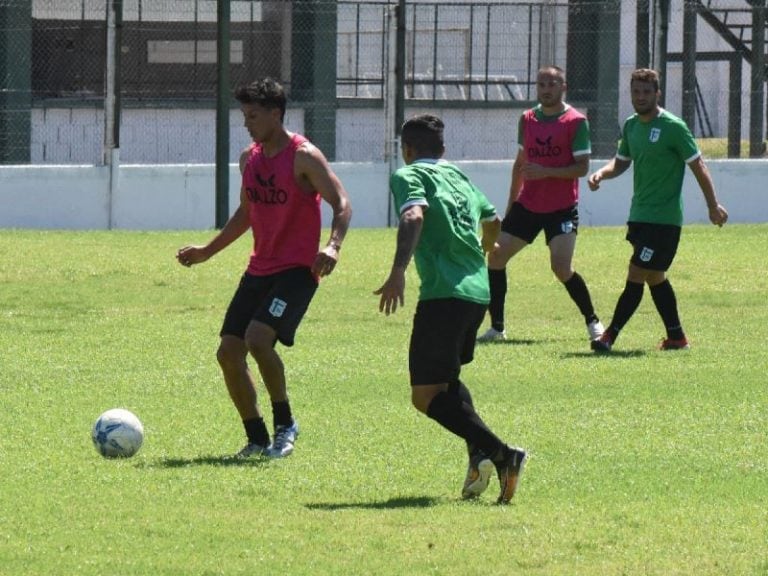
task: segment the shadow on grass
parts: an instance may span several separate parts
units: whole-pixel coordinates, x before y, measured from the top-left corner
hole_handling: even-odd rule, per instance
[[[647,355],[647,351],[638,349],[636,350],[613,350],[609,352],[595,352],[590,350],[575,352],[568,352],[561,355],[562,358],[580,358],[591,357],[603,359],[610,359],[643,357]]]
[[[152,463],[148,463],[146,467],[171,468],[182,468],[194,466],[249,467],[259,467],[268,464],[268,458],[235,459],[230,455],[215,456],[211,455],[192,458],[162,458]]]
[[[432,497],[422,496],[417,496],[413,497],[401,497],[393,498],[383,501],[379,501],[359,503],[314,503],[306,504],[305,507],[311,510],[316,510],[331,511],[349,509],[365,509],[380,510],[410,508],[426,508],[434,506],[438,503],[438,499]]]
[[[512,338],[508,338],[504,340],[497,340],[486,342],[477,342],[477,346],[510,346],[514,345],[521,346],[528,346],[533,345],[538,343],[538,341],[532,339]]]

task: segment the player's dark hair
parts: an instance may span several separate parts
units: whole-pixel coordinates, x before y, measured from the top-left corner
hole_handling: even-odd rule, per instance
[[[631,76],[630,85],[635,81],[649,83],[653,84],[655,92],[659,90],[660,82],[659,74],[654,70],[645,68],[641,68],[632,72]]]
[[[444,140],[443,136],[444,128],[444,124],[439,117],[429,114],[422,114],[405,121],[402,127],[401,136],[403,144],[412,147],[419,157],[440,158],[444,152]]]
[[[554,71],[556,76],[558,76],[565,83],[565,71],[562,67],[555,65],[546,65],[539,68],[536,75],[550,71]]]
[[[284,118],[287,100],[283,86],[272,78],[268,77],[237,87],[234,94],[236,100],[243,104],[257,104],[265,108],[276,108],[280,110],[281,118],[281,122]]]

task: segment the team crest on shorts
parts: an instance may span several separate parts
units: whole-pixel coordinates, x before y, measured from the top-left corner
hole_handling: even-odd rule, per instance
[[[643,262],[649,262],[652,258],[654,253],[653,249],[647,247],[643,247],[639,255],[639,259]]]
[[[660,128],[655,128],[655,127],[651,129],[649,136],[649,141],[654,143],[658,141],[660,136],[661,130]]]
[[[274,317],[281,317],[283,314],[287,306],[286,302],[278,298],[274,298],[269,308],[269,313]]]
[[[565,234],[571,233],[574,229],[574,226],[573,221],[569,220],[561,223],[561,231]]]

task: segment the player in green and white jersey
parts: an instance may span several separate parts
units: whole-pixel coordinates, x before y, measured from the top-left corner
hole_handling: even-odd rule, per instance
[[[618,177],[634,162],[633,194],[628,222],[627,240],[632,244],[633,250],[625,287],[617,302],[612,321],[601,337],[592,341],[591,348],[598,352],[610,352],[618,335],[639,306],[647,282],[654,303],[666,327],[666,337],[660,344],[661,350],[676,350],[690,348],[680,321],[675,293],[666,275],[676,255],[683,221],[682,187],[686,164],[690,167],[704,196],[712,223],[721,226],[727,222],[728,212],[717,200],[712,178],[693,137],[685,122],[659,106],[659,76],[654,70],[638,69],[632,73],[630,85],[632,103],[636,113],[625,121],[616,156],[606,165],[589,176],[588,183],[592,190],[597,190],[602,180]]]
[[[413,255],[421,283],[409,348],[409,366],[412,402],[415,408],[467,442],[469,464],[462,491],[462,498],[477,498],[487,487],[494,467],[500,482],[499,504],[507,504],[514,495],[526,456],[526,451],[510,447],[491,431],[476,412],[469,389],[460,379],[461,366],[472,361],[477,333],[490,298],[485,253],[492,249],[500,231],[501,223],[492,204],[460,169],[440,159],[444,154],[443,123],[437,116],[421,115],[406,121],[402,129],[402,155],[406,165],[395,172],[390,179],[390,186],[400,217],[394,261],[387,280],[373,293],[380,296],[379,309],[388,315],[404,304],[405,271]],[[477,236],[482,227],[482,239]]]

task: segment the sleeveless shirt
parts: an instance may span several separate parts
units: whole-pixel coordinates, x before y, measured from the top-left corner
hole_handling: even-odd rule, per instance
[[[311,267],[318,252],[321,226],[320,195],[317,191],[307,192],[300,187],[294,178],[294,162],[297,149],[308,140],[299,134],[291,134],[290,143],[273,157],[265,157],[261,144],[257,143],[252,144],[243,175],[243,183],[248,203],[248,212],[254,242],[247,273],[256,276],[264,276],[297,267]]]
[[[572,164],[575,159],[574,155],[587,154],[591,152],[587,129],[586,143],[583,136],[586,117],[569,105],[561,114],[552,117],[542,116],[539,107],[527,110],[520,119],[520,153],[525,154],[526,161],[549,167],[560,167]],[[578,203],[578,179],[544,178],[535,180],[525,180],[518,201],[527,209],[536,213],[548,213],[568,208]],[[582,133],[578,134],[581,127]]]

